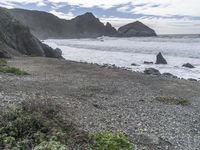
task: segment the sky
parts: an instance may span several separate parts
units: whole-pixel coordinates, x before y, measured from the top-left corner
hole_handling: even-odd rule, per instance
[[[20,8],[34,10],[45,11],[53,14],[63,19],[70,19],[78,15],[80,15],[86,12],[91,12],[103,22],[110,22],[114,27],[118,28],[123,25],[139,20],[152,28],[159,34],[200,34],[200,0],[0,0],[0,6],[8,8]]]

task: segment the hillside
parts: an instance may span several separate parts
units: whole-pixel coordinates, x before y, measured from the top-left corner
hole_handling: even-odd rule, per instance
[[[61,19],[57,17],[52,14],[45,12],[28,10],[18,9],[10,9],[8,10],[13,17],[21,22],[25,25],[29,27],[33,35],[34,35],[40,39],[57,38],[55,39],[68,38],[94,38],[102,36],[119,37],[124,37],[147,36],[156,36],[156,32],[145,25],[137,21],[137,22],[123,26],[117,31],[108,21],[105,26],[99,19],[95,17],[92,13],[88,12],[82,15],[76,17],[70,20],[67,20]],[[125,32],[120,29],[125,28]],[[127,33],[127,26],[129,31]]]
[[[32,33],[37,37],[41,39],[52,38],[78,38],[95,37],[104,36],[102,35],[111,36],[117,36],[117,31],[111,26],[107,26],[111,24],[109,24],[106,26],[97,18],[91,13],[86,13],[70,20],[64,20],[57,17],[49,13],[37,11],[33,11],[20,9],[12,9],[8,10],[13,17],[18,20],[22,22],[22,23],[30,28]]]
[[[11,16],[7,10],[3,8],[0,8],[0,56],[3,57],[18,56],[22,54],[25,55],[35,56],[52,57],[61,58],[61,54],[58,50],[54,50],[48,46],[40,42],[37,38],[32,35],[28,27],[25,26]]]

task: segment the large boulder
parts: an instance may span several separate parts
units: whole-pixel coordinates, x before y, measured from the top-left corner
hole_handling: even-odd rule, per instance
[[[161,75],[160,71],[154,68],[146,68],[144,71],[145,74],[150,75]]]
[[[182,67],[191,68],[195,68],[192,64],[188,63],[185,64],[184,63]]]
[[[163,57],[161,52],[157,55],[156,64],[167,64],[167,62],[165,58]]]
[[[152,36],[156,36],[156,35],[155,31],[142,23],[138,21],[131,23],[126,25],[119,28],[118,31],[120,35],[120,36],[127,37],[138,37],[143,36],[147,37]]]

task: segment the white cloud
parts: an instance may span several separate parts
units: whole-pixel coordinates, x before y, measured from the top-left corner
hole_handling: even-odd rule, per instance
[[[72,12],[64,13],[53,10],[49,12],[51,13],[58,17],[62,19],[71,19],[75,17],[73,13]]]

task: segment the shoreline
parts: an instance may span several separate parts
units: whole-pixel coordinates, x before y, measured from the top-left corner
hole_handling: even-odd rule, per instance
[[[184,80],[151,76],[140,73],[114,68],[107,68],[92,64],[88,64],[71,61],[61,60],[49,58],[35,57],[17,57],[8,60],[9,65],[16,67],[28,72],[31,75],[23,76],[17,76],[4,74],[0,74],[0,87],[1,91],[0,96],[2,101],[6,103],[18,102],[29,99],[50,99],[57,102],[65,107],[64,118],[74,123],[82,130],[92,133],[102,130],[115,131],[120,131],[126,134],[131,142],[140,150],[144,148],[155,150],[160,148],[164,150],[168,148],[176,150],[183,149],[191,150],[200,146],[199,140],[197,140],[198,136],[200,120],[199,121],[200,93],[200,87],[198,82],[192,82]],[[176,98],[181,97],[188,101],[189,105],[180,105],[169,102],[161,102],[154,99],[157,97]],[[197,130],[196,134],[193,133]],[[191,146],[191,141],[193,142]]]

